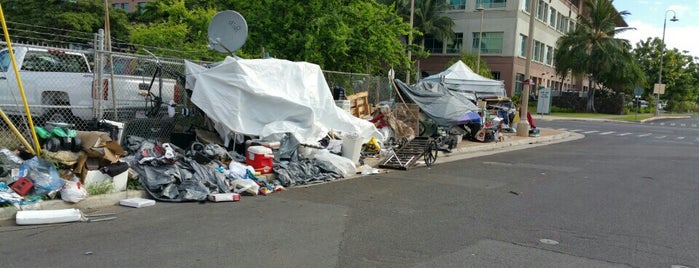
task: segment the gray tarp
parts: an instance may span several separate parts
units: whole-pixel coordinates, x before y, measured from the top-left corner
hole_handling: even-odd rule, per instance
[[[418,82],[416,85],[410,86],[397,79],[395,81],[401,93],[419,106],[422,111],[439,125],[446,127],[476,123],[480,124],[481,118],[478,114],[478,107],[473,103],[466,99],[455,97],[451,91],[446,89],[443,84],[426,81]]]

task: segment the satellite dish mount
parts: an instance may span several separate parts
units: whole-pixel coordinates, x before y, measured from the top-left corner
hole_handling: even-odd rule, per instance
[[[240,13],[230,10],[217,12],[212,18],[208,28],[209,48],[224,53],[234,54],[239,49],[243,46],[247,38],[248,32],[248,27],[246,21]]]

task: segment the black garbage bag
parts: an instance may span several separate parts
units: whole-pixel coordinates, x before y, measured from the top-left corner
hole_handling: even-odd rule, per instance
[[[274,172],[278,181],[285,187],[310,184],[330,181],[343,178],[342,171],[338,169],[335,165],[326,161],[320,161],[309,159],[301,159],[297,161],[285,163],[275,163],[274,168]]]

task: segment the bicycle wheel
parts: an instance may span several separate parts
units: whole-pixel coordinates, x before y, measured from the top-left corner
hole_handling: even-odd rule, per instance
[[[435,163],[436,160],[438,155],[438,147],[437,143],[434,139],[430,139],[426,145],[425,144],[424,153],[424,159],[426,166],[430,166]]]

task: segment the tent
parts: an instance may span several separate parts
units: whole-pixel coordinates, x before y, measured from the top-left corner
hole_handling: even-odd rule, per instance
[[[187,85],[192,91],[191,101],[215,123],[215,128],[225,142],[232,133],[258,136],[263,139],[278,140],[286,133],[290,133],[302,144],[316,144],[331,131],[350,134],[367,140],[371,137],[383,138],[371,122],[356,117],[336,106],[327,83],[319,66],[308,62],[294,62],[278,59],[244,59],[228,57],[222,62],[210,69],[190,62],[186,62]]]
[[[497,98],[506,97],[504,82],[499,80],[495,80],[483,77],[474,72],[466,65],[462,61],[458,61],[444,71],[425,78],[421,81],[443,82],[449,90],[451,90],[457,96],[464,97],[474,102],[478,99],[489,98]]]

